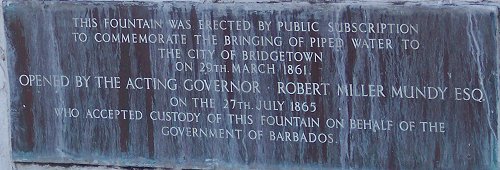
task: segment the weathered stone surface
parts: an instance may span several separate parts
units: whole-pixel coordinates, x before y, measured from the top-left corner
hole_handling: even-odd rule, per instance
[[[270,4],[245,3],[239,4],[227,4],[184,2],[180,3],[104,2],[8,2],[3,5],[8,46],[7,53],[11,102],[13,159],[19,162],[39,162],[134,166],[204,168],[208,167],[285,168],[294,167],[317,168],[456,168],[486,169],[498,167],[499,139],[498,134],[500,105],[499,78],[498,7],[465,5],[452,6],[424,5],[322,3]],[[161,58],[159,48],[171,48],[203,50],[215,50],[216,55],[233,49],[239,55],[244,51],[286,51],[323,53],[322,62],[290,61],[249,61],[238,55],[232,60],[226,60],[219,56],[193,59],[184,54],[179,58]],[[286,43],[279,47],[256,45],[223,45],[223,36],[249,36],[282,37],[284,41],[295,37],[314,38],[340,38],[345,43],[337,48],[310,46],[293,47]],[[73,32],[92,34],[101,33],[189,35],[185,44],[121,43],[97,43],[90,35],[88,43],[74,42]],[[194,28],[182,30],[172,29],[165,25],[159,29],[146,29],[136,28],[116,29],[104,28],[104,18],[143,18],[165,21],[172,19],[191,20]],[[328,22],[335,23],[389,23],[415,25],[418,31],[411,34],[393,33],[329,32]],[[258,82],[259,92],[220,92],[213,90],[189,91],[184,84],[187,79],[211,81],[216,80]],[[242,138],[175,137],[162,135],[164,127],[185,127],[233,130],[242,130]],[[218,72],[200,73],[202,67],[199,63],[225,64],[230,71],[234,64],[276,64],[276,74]],[[125,89],[126,79],[139,77],[176,79],[178,90],[165,89]],[[447,88],[441,99],[409,98],[391,97],[391,87],[417,87],[422,89]],[[143,113],[142,120],[116,119],[91,119],[86,116],[86,109],[114,109],[137,110]],[[279,116],[309,118],[318,118],[322,124],[317,127],[261,125],[260,116]],[[319,22],[320,31],[311,30],[290,32],[279,30],[275,27],[267,31],[256,30],[259,21],[284,22]],[[217,30],[199,29],[199,20],[232,20],[247,21],[256,27],[250,30]],[[329,83],[325,91],[311,91],[316,95],[281,94],[278,83]],[[200,113],[200,122],[154,121],[148,117],[151,111],[171,111]],[[271,141],[270,132],[278,133],[291,132],[331,136],[331,142]],[[68,76],[71,83],[66,87],[27,85],[22,80],[30,75],[49,75]],[[75,86],[73,76],[91,76],[94,81],[99,76],[120,77],[122,86],[118,88],[101,88],[93,81],[88,88]],[[353,96],[339,95],[337,85],[346,86],[350,84],[384,88],[383,96],[376,92],[367,96]],[[350,119],[361,119],[375,121],[390,120],[395,123],[391,130],[360,130],[349,127]],[[223,119],[220,123],[211,123],[205,120],[209,114],[222,114],[253,115],[253,124],[236,124]],[[392,43],[384,49],[355,48],[351,40],[358,38],[390,39]],[[479,89],[483,95],[480,101],[463,101],[463,92],[459,98],[455,88]],[[289,102],[315,102],[317,110],[311,113],[291,111]],[[283,111],[263,111],[256,108],[260,101],[285,101]],[[74,18],[95,18],[99,21],[96,28],[74,27]],[[284,74],[283,64],[305,66],[310,74]],[[57,116],[54,108],[77,108],[81,114],[76,118]],[[217,45],[196,43],[194,35],[214,35],[220,39]],[[214,108],[195,107],[192,98],[213,98],[216,103]],[[248,109],[224,108],[225,99],[251,103]],[[444,129],[437,128],[435,132],[423,132],[422,121],[443,123]],[[402,131],[397,124],[403,121],[416,121],[414,131]],[[345,120],[345,128],[329,128],[325,122],[330,119]],[[188,104],[184,107],[169,106],[172,97],[187,98]],[[194,71],[176,71],[177,62],[194,63]],[[403,39],[418,40],[419,49],[404,48]],[[252,130],[263,130],[263,138],[255,141],[247,135]]]

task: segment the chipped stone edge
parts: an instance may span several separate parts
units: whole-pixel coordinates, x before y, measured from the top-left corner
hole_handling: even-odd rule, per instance
[[[0,117],[0,163],[0,167],[3,169],[12,169],[13,167],[12,159],[11,155],[10,124],[10,112],[9,110],[10,102],[9,85],[8,80],[6,52],[6,38],[4,29],[3,8],[0,8]]]

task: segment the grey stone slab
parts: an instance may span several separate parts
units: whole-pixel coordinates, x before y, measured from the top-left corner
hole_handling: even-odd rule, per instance
[[[463,4],[451,5],[408,3],[258,3],[134,2],[23,2],[4,2],[11,117],[13,159],[18,162],[56,163],[125,166],[193,168],[373,168],[377,169],[438,168],[498,169],[498,138],[500,104],[498,6],[492,5]],[[155,120],[155,111],[191,113],[199,114],[197,122]],[[149,20],[157,28],[109,28],[117,18],[138,22]],[[155,78],[166,85],[154,84],[149,90],[127,85],[129,79],[143,81],[136,78]],[[199,24],[221,20],[234,22],[234,29],[209,29]],[[241,45],[241,41],[225,45],[224,36],[235,36],[239,39],[257,37],[259,43]],[[95,109],[121,110],[118,118],[96,118]],[[133,41],[133,36],[138,36],[136,43],[99,42],[111,35],[129,36],[120,41]],[[168,20],[190,21],[191,28],[172,29]],[[159,49],[180,49],[180,58],[163,56]],[[250,60],[244,56],[252,52],[273,56],[263,60]],[[213,35],[218,39],[217,44],[206,42],[198,43],[194,35],[209,37]],[[214,55],[194,58],[192,50],[214,50]],[[76,76],[90,76],[88,87],[78,87]],[[236,123],[228,114],[251,118],[252,122]],[[168,41],[175,34],[187,35],[185,42],[175,43]],[[272,102],[277,110],[258,109],[261,102]],[[199,98],[213,99],[213,107],[201,107]],[[75,41],[74,33],[83,33],[88,36],[85,42]],[[71,116],[56,108],[76,109],[80,114]],[[270,30],[258,30],[259,22],[271,22]],[[282,126],[272,120],[288,117],[291,123]],[[104,77],[115,80],[120,79],[120,85],[103,83]],[[290,24],[299,30],[287,31],[278,23]],[[185,99],[186,105],[172,106],[174,99]],[[139,43],[144,35],[158,42]],[[264,45],[258,38],[266,38],[275,42]],[[192,70],[177,70],[185,64],[192,66]],[[90,18],[88,28],[79,18]],[[217,120],[216,114],[222,115],[220,122],[214,123],[208,120]],[[322,46],[311,42],[315,40],[326,41]],[[237,69],[249,65],[249,73]],[[253,139],[255,133],[262,132],[262,138]],[[304,45],[293,45],[303,37]],[[201,131],[211,132],[220,135],[204,135]],[[225,58],[234,50],[234,59]],[[336,31],[335,23],[345,26]],[[406,123],[416,125],[410,131]],[[260,73],[257,65],[267,69]],[[68,84],[57,82],[62,77]],[[357,47],[355,41],[366,42]],[[304,58],[313,55],[311,62]],[[357,90],[346,92],[351,86]],[[191,83],[198,89],[191,90]],[[159,41],[161,35],[166,43]],[[340,124],[332,126],[337,119]],[[252,64],[256,66],[252,73]]]

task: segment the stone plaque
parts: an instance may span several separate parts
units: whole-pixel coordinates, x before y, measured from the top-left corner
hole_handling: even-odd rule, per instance
[[[499,118],[500,104],[498,7],[493,4],[475,5],[466,4],[450,5],[403,3],[214,3],[180,2],[7,2],[3,3],[7,43],[7,54],[10,89],[13,159],[18,162],[82,164],[144,167],[187,168],[313,168],[367,168],[371,169],[446,168],[494,169],[499,167]]]

